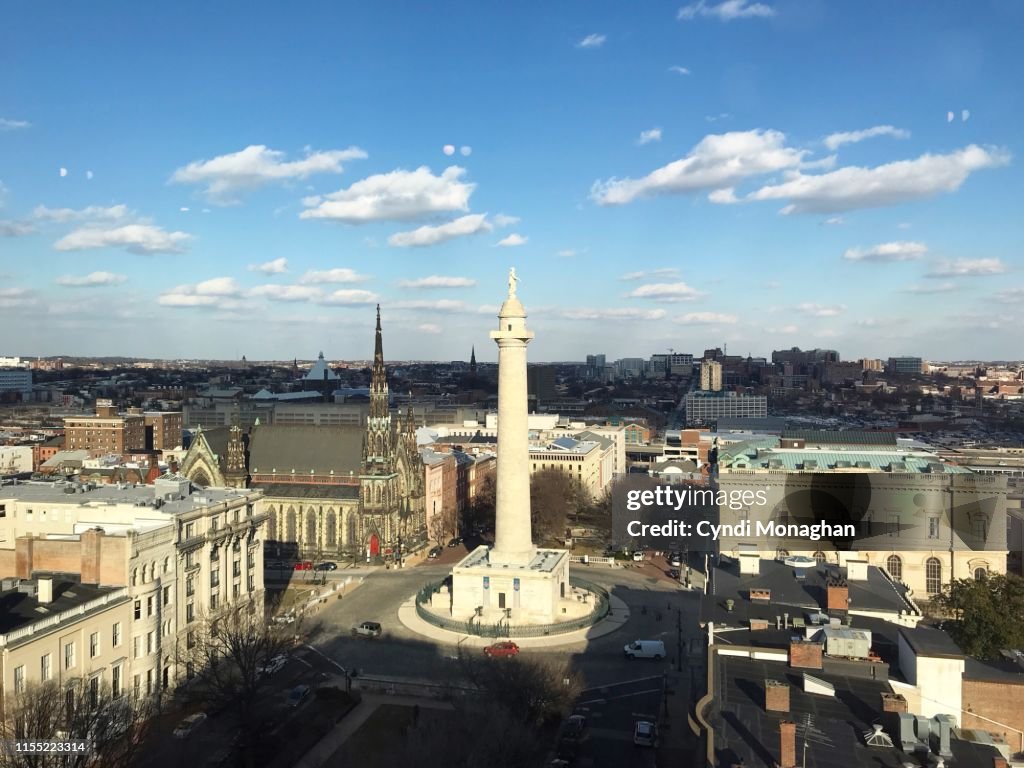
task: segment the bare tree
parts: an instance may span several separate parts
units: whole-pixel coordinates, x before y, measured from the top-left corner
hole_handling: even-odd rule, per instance
[[[301,618],[289,622],[267,621],[262,607],[254,603],[244,603],[201,618],[188,633],[179,654],[180,663],[193,678],[184,690],[186,696],[201,701],[214,710],[224,709],[236,720],[240,739],[239,744],[245,766],[255,766],[255,749],[258,739],[261,696],[266,682],[260,670],[276,656],[287,654],[297,643]]]
[[[531,476],[531,513],[533,530],[538,541],[564,537],[568,515],[578,516],[579,510],[589,502],[586,492],[578,480],[567,473],[555,468],[540,469]]]
[[[457,521],[455,509],[442,506],[441,510],[432,516],[429,528],[429,534],[439,545],[443,545],[455,534]]]
[[[493,528],[495,523],[496,505],[496,480],[493,474],[488,474],[479,483],[473,499],[466,507],[463,512],[463,530],[468,531],[476,527]]]
[[[106,768],[127,768],[143,750],[149,719],[155,712],[154,699],[130,697],[94,679],[74,678],[60,683],[53,681],[31,684],[14,696],[7,708],[0,750],[0,768],[81,768],[100,764]],[[14,743],[25,741],[74,741],[89,742],[88,751],[53,754],[37,754],[16,751]]]

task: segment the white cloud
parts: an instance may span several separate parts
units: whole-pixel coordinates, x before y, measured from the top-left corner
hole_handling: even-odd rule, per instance
[[[94,178],[94,174],[92,170],[87,170],[86,172],[86,176],[87,180],[91,180]]]
[[[83,276],[75,276],[67,275],[57,278],[56,283],[59,285],[69,287],[96,287],[118,285],[123,283],[128,279],[125,275],[102,271],[96,271]]]
[[[30,127],[31,123],[27,121],[4,118],[0,118],[0,130],[11,130],[24,129]]]
[[[512,247],[524,245],[528,242],[528,238],[517,233],[512,233],[499,241],[496,245],[500,247]]]
[[[241,289],[232,277],[219,277],[207,280],[195,285],[180,285],[165,292],[158,298],[158,303],[163,306],[180,308],[197,307],[216,307],[224,309],[236,308],[239,304],[237,297],[241,294]]]
[[[695,312],[685,314],[674,319],[677,324],[688,325],[734,324],[738,322],[738,317],[734,315],[728,314],[709,312]]]
[[[947,111],[947,123],[952,123],[955,118],[955,113],[951,111]]]
[[[63,167],[60,167],[58,172],[60,177],[63,178],[67,176],[68,172],[67,168]]]
[[[668,67],[668,71],[674,73],[681,75],[690,75],[691,71],[687,68],[682,66],[676,65]]]
[[[352,224],[384,220],[411,220],[432,214],[456,211],[468,211],[468,203],[476,185],[461,180],[466,170],[458,166],[450,166],[438,176],[433,175],[428,167],[422,166],[414,171],[396,170],[389,173],[373,175],[354,183],[349,187],[322,197],[316,196],[305,198],[302,203],[308,208],[299,215],[305,219],[323,218]]]
[[[348,268],[334,268],[325,270],[314,270],[308,271],[300,278],[299,283],[304,284],[315,284],[319,283],[328,284],[342,284],[360,282],[366,280],[367,276],[359,274],[355,270]]]
[[[250,296],[263,297],[275,301],[293,302],[300,301],[309,301],[319,299],[323,294],[319,287],[311,285],[288,285],[266,284],[252,288],[249,292]]]
[[[390,302],[387,307],[391,310],[412,310],[445,312],[464,312],[468,311],[468,307],[463,301],[446,299],[440,299],[438,300],[409,300],[394,302]]]
[[[768,200],[783,199],[791,201],[781,212],[785,213],[834,213],[863,208],[879,207],[922,199],[957,190],[973,171],[1009,164],[1010,154],[1002,149],[987,149],[971,145],[963,149],[944,155],[925,155],[913,160],[899,161],[871,168],[849,166],[821,175],[804,175],[798,170],[790,173],[787,180],[779,184],[765,186],[748,196],[748,200]]]
[[[0,288],[0,309],[21,308],[34,306],[39,302],[32,291],[28,289],[17,287],[7,287],[5,288]]]
[[[464,157],[469,157],[472,153],[472,148],[464,144],[460,149],[460,154]]]
[[[393,246],[400,247],[421,247],[439,244],[455,238],[491,231],[493,227],[486,219],[486,214],[469,214],[440,225],[424,225],[414,230],[395,233],[388,238],[388,243]]]
[[[179,212],[181,212],[186,213],[190,211],[190,208],[186,206],[183,206],[179,208]]]
[[[371,291],[358,289],[339,289],[319,300],[321,304],[344,306],[370,304],[379,302],[379,296]]]
[[[928,251],[927,246],[923,243],[908,241],[895,241],[876,245],[866,249],[857,247],[846,250],[843,255],[844,259],[854,261],[889,262],[910,261],[922,258]]]
[[[684,282],[658,283],[641,285],[626,295],[630,298],[643,298],[666,302],[689,301],[702,298],[705,294],[693,288]]]
[[[983,258],[981,259],[969,259],[945,260],[938,262],[926,276],[934,278],[985,276],[1001,274],[1007,271],[1006,265],[999,258]]]
[[[32,224],[24,221],[8,220],[0,220],[0,237],[18,237],[32,234],[35,230]]]
[[[237,202],[237,193],[271,183],[305,178],[318,173],[342,173],[344,161],[367,158],[366,152],[356,147],[352,147],[342,150],[308,151],[303,159],[292,161],[284,161],[285,152],[271,149],[264,145],[251,145],[242,150],[205,160],[194,161],[174,171],[169,181],[176,183],[205,185],[205,194],[213,202],[224,204]]]
[[[209,279],[196,285],[195,292],[200,295],[225,296],[231,296],[239,294],[241,290],[234,278],[228,277],[218,277]]]
[[[191,239],[191,235],[183,232],[168,232],[159,227],[146,224],[131,224],[107,229],[92,226],[76,229],[56,242],[53,247],[61,252],[111,247],[123,248],[135,254],[179,253],[183,251],[186,243]]]
[[[704,0],[699,0],[694,3],[681,8],[676,15],[679,20],[692,20],[698,16],[705,17],[713,17],[723,21],[729,21],[737,19],[774,16],[776,12],[773,7],[757,2],[749,2],[749,0],[725,0],[717,4],[710,4]]]
[[[667,313],[662,309],[645,310],[629,308],[613,309],[579,308],[562,311],[561,316],[566,319],[573,320],[640,320],[649,321],[660,320],[666,317]]]
[[[832,226],[844,224],[844,218],[841,216],[833,216],[825,219],[824,224]]]
[[[431,275],[427,277],[411,280],[403,280],[398,283],[400,287],[410,289],[462,288],[475,286],[478,282],[474,279],[463,277]]]
[[[585,37],[576,44],[576,47],[581,48],[597,48],[602,46],[606,41],[607,37],[603,34],[592,33]]]
[[[563,258],[569,258],[578,255],[580,251],[573,249],[563,249],[558,251],[556,255]]]
[[[281,257],[259,264],[252,264],[248,266],[248,271],[253,271],[260,272],[264,274],[280,274],[288,271],[287,258]]]
[[[676,268],[659,268],[659,269],[639,271],[635,271],[624,274],[620,277],[620,280],[627,281],[639,280],[639,279],[659,277],[673,277],[678,275],[679,270]]]
[[[60,208],[51,208],[41,205],[36,207],[32,212],[31,217],[38,221],[47,221],[61,223],[84,221],[114,221],[131,217],[133,213],[124,203],[108,207],[98,206],[88,206],[82,209]]]
[[[931,294],[951,292],[957,290],[958,286],[952,282],[946,282],[927,285],[911,285],[904,289],[902,292],[914,294]]]
[[[500,213],[492,218],[494,225],[500,228],[507,226],[513,225],[520,222],[520,217],[503,214]]]
[[[708,201],[716,204],[729,205],[740,202],[736,195],[733,186],[720,189],[714,190],[708,194]]]
[[[686,194],[708,189],[715,190],[731,186],[749,177],[798,167],[807,151],[785,147],[785,135],[777,131],[753,130],[706,135],[685,157],[659,168],[640,179],[612,179],[596,182],[591,189],[591,199],[601,205],[618,205],[628,203],[642,197],[664,194]]]
[[[440,334],[442,331],[442,327],[436,324],[430,323],[425,323],[417,326],[417,330],[424,333],[435,334]]]
[[[836,305],[828,306],[815,303],[802,303],[795,308],[803,314],[815,317],[834,317],[839,315],[846,309],[845,305]]]
[[[775,334],[793,334],[798,332],[798,326],[792,324],[780,327],[768,327],[765,329],[768,333]]]
[[[454,145],[451,144],[447,144],[442,147],[442,152],[447,156],[451,156],[455,154],[456,149]]]
[[[829,150],[834,151],[844,144],[857,143],[867,139],[882,136],[888,136],[899,139],[906,139],[910,137],[910,132],[890,125],[882,125],[856,131],[834,133],[826,137],[824,144]]]
[[[638,145],[642,146],[654,142],[659,142],[662,138],[662,128],[653,128],[648,130],[642,131],[637,141]]]
[[[965,109],[961,111],[961,118],[962,122],[966,122],[970,117],[970,111],[966,109]]]

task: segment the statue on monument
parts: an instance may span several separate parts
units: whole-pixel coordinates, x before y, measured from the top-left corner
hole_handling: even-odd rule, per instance
[[[508,284],[508,289],[509,291],[508,298],[516,298],[516,291],[519,280],[516,274],[515,268],[511,267],[509,271]]]

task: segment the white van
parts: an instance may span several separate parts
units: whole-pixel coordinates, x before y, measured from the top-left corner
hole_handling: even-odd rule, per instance
[[[666,655],[664,642],[659,640],[636,640],[624,646],[624,653],[627,658],[646,658],[663,659]]]

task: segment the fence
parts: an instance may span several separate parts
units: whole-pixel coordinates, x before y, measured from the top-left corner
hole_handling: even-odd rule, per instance
[[[607,616],[610,609],[610,595],[604,588],[586,580],[570,576],[570,585],[590,592],[594,597],[594,607],[587,615],[566,621],[547,624],[517,626],[508,623],[484,624],[471,618],[470,620],[459,620],[438,615],[429,610],[425,604],[429,603],[431,596],[440,590],[442,581],[428,585],[416,596],[416,609],[420,618],[439,628],[463,634],[489,638],[520,638],[539,637],[566,633],[589,627]]]

